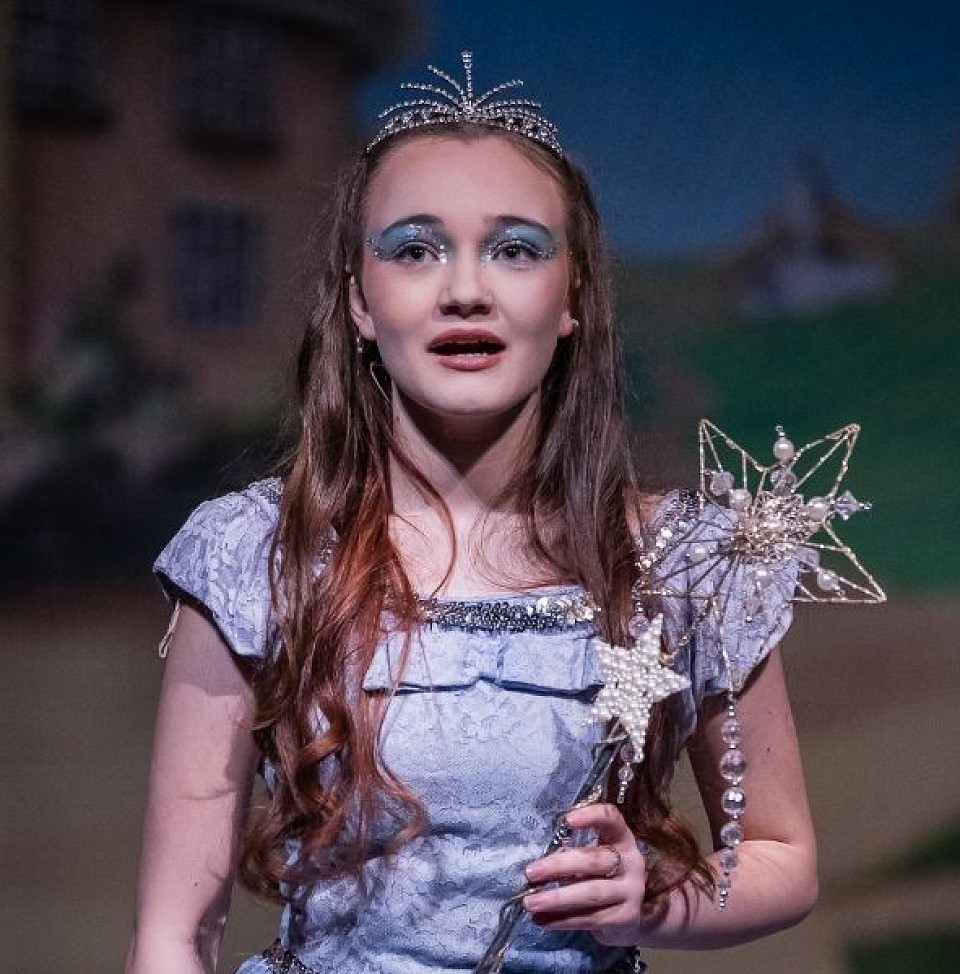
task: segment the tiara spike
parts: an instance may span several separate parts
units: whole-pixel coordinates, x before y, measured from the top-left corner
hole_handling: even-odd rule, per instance
[[[520,115],[539,120],[544,127],[548,127],[550,124],[542,120],[538,114],[530,109],[522,106],[509,106],[503,106],[507,108],[515,115]]]
[[[385,139],[396,134],[442,124],[466,124],[492,127],[524,136],[546,147],[556,155],[562,157],[563,153],[558,137],[558,127],[539,113],[541,102],[520,98],[496,98],[503,92],[523,86],[523,81],[515,79],[500,83],[479,96],[474,95],[473,58],[471,51],[462,51],[461,56],[466,84],[459,82],[443,70],[431,64],[426,69],[446,84],[446,88],[428,81],[402,82],[400,89],[422,93],[428,97],[404,99],[381,111],[378,117],[384,124],[367,148],[368,152]]]
[[[475,104],[479,106],[488,102],[490,98],[502,91],[524,85],[519,79],[512,79],[512,80],[499,84],[485,93],[479,98],[475,100]],[[540,108],[540,103],[537,101],[536,105]]]
[[[449,93],[438,87],[429,83],[402,83],[401,88],[409,90],[414,90],[432,94],[445,99],[455,106],[461,106],[462,100],[453,96]]]
[[[424,99],[413,99],[399,102],[392,105],[378,113],[377,117],[381,119],[393,112],[404,109],[418,107],[428,106],[435,107],[436,103],[432,100]]]
[[[540,108],[540,103],[523,100],[501,100],[490,103],[488,107],[494,108],[517,109],[528,111],[532,114],[540,114],[536,110]],[[543,125],[556,128],[553,124],[541,118]]]
[[[427,69],[446,82],[463,98],[465,97],[469,99],[471,95],[469,82],[466,92],[462,86],[450,75],[432,64],[428,64]]]
[[[526,99],[499,99],[495,101],[486,103],[487,107],[527,107],[533,109],[539,109],[542,107],[540,102]]]
[[[464,68],[467,90],[467,97],[469,101],[473,101],[473,77],[472,72],[473,56],[471,51],[462,51],[461,57]]]

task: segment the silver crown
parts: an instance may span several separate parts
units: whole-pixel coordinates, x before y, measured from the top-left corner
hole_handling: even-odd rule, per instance
[[[401,101],[383,110],[377,118],[387,121],[367,148],[367,152],[385,139],[398,133],[434,125],[467,123],[492,127],[518,133],[547,147],[558,156],[563,156],[556,125],[541,116],[536,110],[541,108],[541,103],[525,99],[492,99],[501,92],[522,86],[523,82],[516,79],[499,84],[480,96],[474,96],[472,71],[473,59],[471,52],[465,51],[461,53],[465,76],[465,86],[430,63],[426,68],[448,85],[448,90],[431,83],[403,82],[400,87],[434,96]]]

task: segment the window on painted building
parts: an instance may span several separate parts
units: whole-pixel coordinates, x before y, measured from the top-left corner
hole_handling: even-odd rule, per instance
[[[262,218],[247,211],[206,206],[187,206],[174,213],[172,219],[172,310],[176,320],[197,330],[212,332],[245,328],[255,324],[260,314],[264,242]]]
[[[203,8],[185,7],[181,12],[176,35],[178,129],[189,142],[200,146],[269,149],[275,135],[275,112],[274,97],[276,66],[275,36],[269,25]]]
[[[16,109],[28,118],[68,122],[100,121],[104,116],[98,72],[101,37],[101,9],[96,0],[18,0],[14,11],[13,58],[13,93]]]

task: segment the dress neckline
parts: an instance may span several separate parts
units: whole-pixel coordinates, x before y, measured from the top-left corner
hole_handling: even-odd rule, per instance
[[[520,593],[497,593],[460,599],[436,598],[418,600],[424,625],[440,629],[454,629],[471,632],[508,633],[556,631],[594,625],[599,610],[590,595],[579,585],[541,587]]]
[[[417,594],[417,601],[423,605],[480,604],[495,602],[524,603],[535,602],[542,599],[585,594],[583,587],[576,583],[568,583],[533,587],[528,589],[461,595],[442,595],[432,596]]]

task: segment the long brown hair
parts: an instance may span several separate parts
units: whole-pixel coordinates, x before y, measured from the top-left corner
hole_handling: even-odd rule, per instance
[[[560,342],[542,386],[535,442],[507,490],[524,524],[529,551],[560,580],[579,582],[599,605],[603,639],[623,645],[634,608],[635,536],[641,514],[623,403],[621,352],[595,202],[581,169],[523,137],[476,126],[445,125],[388,139],[360,158],[339,184],[322,261],[316,305],[300,349],[297,372],[301,433],[286,472],[271,559],[271,582],[280,638],[275,657],[255,675],[256,737],[277,772],[271,801],[247,834],[241,868],[243,882],[260,893],[277,896],[280,884],[362,872],[374,832],[392,826],[386,850],[396,849],[426,827],[425,811],[416,796],[379,761],[377,744],[386,698],[357,690],[377,646],[385,613],[408,633],[418,624],[418,603],[388,529],[392,506],[388,469],[393,457],[451,521],[441,499],[403,454],[392,436],[390,407],[369,368],[369,354],[360,354],[349,308],[349,275],[360,266],[365,195],[384,157],[399,144],[417,138],[506,139],[558,184],[565,200],[571,265],[570,309],[580,326]],[[626,809],[633,828],[661,852],[648,877],[647,897],[653,900],[695,874],[705,883],[711,878],[691,833],[671,815],[665,790],[675,756],[674,728],[668,708],[655,712],[648,757],[630,789]],[[296,864],[286,863],[289,839],[298,840],[302,852]]]

